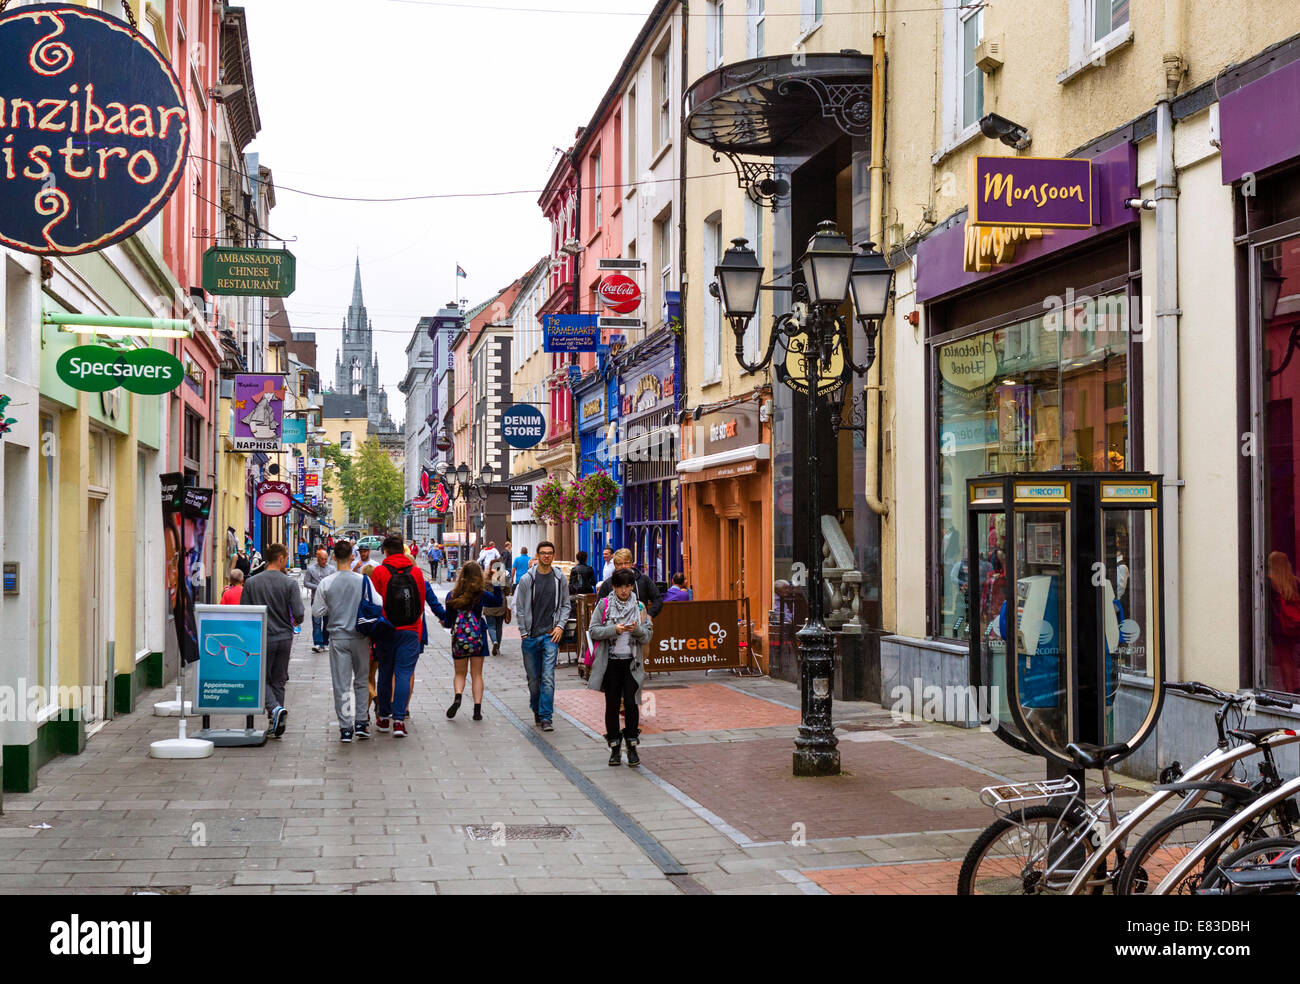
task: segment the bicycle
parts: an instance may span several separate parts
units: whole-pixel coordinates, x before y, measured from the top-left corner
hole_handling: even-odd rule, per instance
[[[1267,838],[1250,844],[1226,857],[1206,875],[1196,893],[1200,895],[1300,895],[1300,843],[1290,838]]]

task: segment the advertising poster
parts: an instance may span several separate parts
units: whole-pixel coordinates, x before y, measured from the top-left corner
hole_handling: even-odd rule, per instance
[[[645,670],[649,672],[727,668],[741,666],[739,643],[737,601],[679,601],[664,606],[654,620],[653,637],[643,654]]]
[[[161,476],[164,551],[165,557],[164,581],[167,591],[168,611],[172,612],[175,622],[179,652],[185,653],[185,636],[184,627],[186,593],[180,590],[181,578],[183,533],[182,528],[184,489],[184,477],[182,473],[169,473]]]
[[[224,713],[251,714],[259,712],[263,703],[266,606],[232,605],[197,605],[195,612],[198,661],[194,708],[196,713],[205,714]]]
[[[281,450],[285,385],[284,376],[263,374],[239,374],[234,379],[234,449],[238,451],[276,452]]]
[[[194,617],[195,604],[197,596],[195,581],[202,565],[206,535],[213,497],[213,490],[191,487],[183,489],[181,580],[181,591],[185,598],[184,618],[177,621],[183,630],[180,649],[182,659],[186,664],[198,660],[198,648]]]

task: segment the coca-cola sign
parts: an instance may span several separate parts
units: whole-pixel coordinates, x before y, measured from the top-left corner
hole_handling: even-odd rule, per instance
[[[642,292],[636,282],[625,275],[613,274],[603,279],[597,291],[601,301],[611,312],[618,314],[630,314],[641,304]]]

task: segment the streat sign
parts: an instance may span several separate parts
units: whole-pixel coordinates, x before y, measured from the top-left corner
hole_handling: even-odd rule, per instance
[[[614,314],[630,314],[640,305],[642,297],[641,290],[634,280],[622,274],[614,274],[603,279],[598,289],[598,294],[602,303]]]

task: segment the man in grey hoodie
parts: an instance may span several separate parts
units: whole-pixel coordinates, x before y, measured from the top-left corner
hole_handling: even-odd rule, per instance
[[[514,610],[522,637],[523,660],[530,692],[530,705],[537,725],[544,731],[552,731],[555,669],[558,656],[558,646],[570,613],[569,587],[567,581],[553,565],[555,549],[551,541],[544,541],[537,546],[537,567],[521,577],[514,593]]]
[[[267,547],[264,557],[266,568],[247,580],[241,600],[244,605],[261,605],[266,607],[266,634],[267,642],[265,704],[270,723],[269,731],[276,738],[282,737],[286,726],[287,712],[283,705],[289,674],[289,660],[295,632],[294,627],[303,621],[305,614],[301,590],[297,581],[286,573],[288,551],[285,545],[277,543]]]
[[[355,630],[357,615],[365,581],[361,574],[351,571],[351,544],[344,539],[333,548],[337,571],[325,577],[318,587],[312,608],[313,618],[325,621],[328,633],[331,675],[341,743],[349,743],[355,738],[362,740],[370,738],[368,715],[369,693],[368,675],[369,661],[369,640]]]

